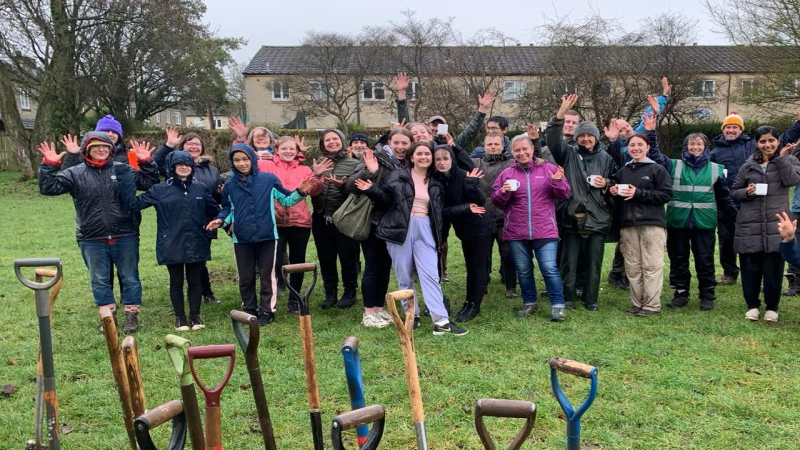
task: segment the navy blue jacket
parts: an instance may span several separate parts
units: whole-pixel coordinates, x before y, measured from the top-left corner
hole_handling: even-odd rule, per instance
[[[800,247],[798,247],[796,238],[788,242],[781,240],[780,247],[780,252],[783,259],[791,265],[796,266],[800,266]]]
[[[259,172],[256,155],[252,148],[245,144],[236,144],[229,150],[229,159],[233,172],[230,178],[225,182],[222,192],[222,209],[217,217],[223,220],[225,224],[233,224],[232,236],[234,243],[254,243],[279,239],[275,220],[274,205],[273,199],[278,201],[282,206],[290,207],[304,200],[306,195],[298,190],[290,191],[284,188],[277,176],[271,173]],[[244,176],[236,170],[232,160],[233,154],[241,151],[251,159],[251,171]]]
[[[174,177],[174,167],[178,162],[194,167],[194,163],[189,153],[178,151],[167,156],[166,161],[168,180],[152,187],[144,194],[136,196],[132,176],[120,175],[121,195],[126,208],[132,211],[138,211],[155,205],[157,216],[157,230],[156,253],[158,263],[162,265],[203,262],[210,259],[210,245],[205,229],[205,224],[219,213],[220,208],[205,185],[193,179],[193,173],[184,181]]]

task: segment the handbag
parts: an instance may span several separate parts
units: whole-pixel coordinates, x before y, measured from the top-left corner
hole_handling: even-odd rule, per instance
[[[342,205],[335,211],[331,217],[334,224],[340,232],[346,236],[358,241],[363,241],[368,238],[372,224],[373,210],[374,206],[371,200],[364,194],[358,194],[350,193]],[[379,186],[383,173],[381,172],[374,183]]]

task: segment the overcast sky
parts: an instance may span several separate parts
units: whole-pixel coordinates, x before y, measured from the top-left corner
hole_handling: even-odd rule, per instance
[[[454,25],[466,37],[480,29],[495,28],[524,44],[541,42],[536,37],[536,27],[544,24],[547,17],[571,15],[582,16],[593,10],[598,11],[605,17],[618,19],[628,29],[637,29],[642,18],[672,11],[700,19],[698,30],[698,44],[728,44],[723,37],[712,32],[708,15],[696,0],[662,0],[658,2],[636,2],[628,0],[563,1],[507,0],[474,2],[446,0],[412,0],[398,1],[376,0],[297,0],[293,1],[205,0],[208,9],[205,19],[221,36],[244,37],[249,43],[233,55],[238,62],[249,61],[262,45],[290,46],[299,44],[308,31],[332,31],[355,34],[365,25],[378,25],[387,23],[407,9],[415,10],[421,19],[454,17]]]

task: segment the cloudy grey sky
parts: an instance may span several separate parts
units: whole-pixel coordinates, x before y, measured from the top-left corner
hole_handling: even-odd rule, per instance
[[[604,17],[618,19],[628,29],[636,29],[643,18],[671,11],[700,19],[698,44],[727,44],[724,38],[710,31],[708,13],[694,0],[670,0],[635,2],[628,0],[605,0],[583,1],[548,0],[544,1],[518,0],[485,1],[423,0],[390,1],[386,0],[298,0],[290,1],[218,0],[205,0],[208,9],[205,19],[221,36],[242,37],[250,42],[234,54],[234,58],[241,62],[250,60],[262,45],[290,46],[299,44],[309,30],[357,33],[365,25],[378,25],[387,23],[407,9],[415,11],[420,19],[454,17],[454,25],[466,37],[480,29],[495,28],[525,44],[538,42],[535,28],[545,23],[547,17],[570,15],[583,16],[592,10],[599,11]]]

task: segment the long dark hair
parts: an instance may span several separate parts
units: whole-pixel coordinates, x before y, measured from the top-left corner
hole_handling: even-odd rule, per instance
[[[428,168],[425,175],[425,182],[427,183],[430,177],[435,171],[434,162],[433,164],[434,154],[434,147],[433,143],[425,141],[419,141],[412,144],[409,150],[406,155],[407,163],[407,167],[412,171],[414,166],[411,159],[416,149],[421,146],[424,146],[430,150],[431,154],[431,164]]]
[[[774,157],[778,156],[782,146],[780,140],[780,133],[778,129],[772,126],[760,126],[755,132],[754,137],[757,144],[761,137],[767,135],[771,135],[777,139],[778,139],[779,143],[774,155],[769,159],[774,159]],[[756,149],[754,153],[753,158],[758,164],[763,164],[764,160],[764,155],[756,144]]]

